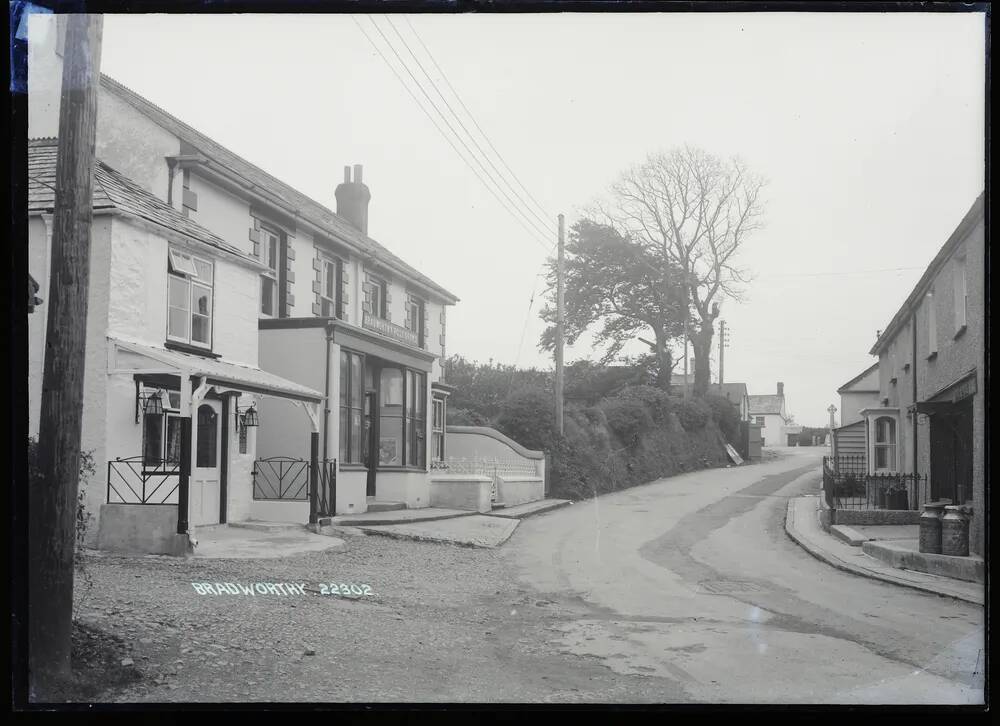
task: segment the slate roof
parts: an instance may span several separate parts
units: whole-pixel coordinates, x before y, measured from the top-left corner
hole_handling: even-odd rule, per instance
[[[752,395],[748,396],[749,402],[749,414],[780,414],[784,397],[776,394],[768,394],[766,395]]]
[[[329,209],[226,148],[107,75],[102,74],[101,81],[103,87],[209,158],[228,168],[251,183],[265,189],[305,219],[340,239],[359,248],[373,257],[454,302],[458,301],[457,297],[412,267],[379,243],[369,237]]]
[[[158,198],[103,162],[97,160],[95,168],[93,191],[93,210],[116,209],[174,231],[216,249],[257,264],[256,260],[174,209]],[[53,138],[29,139],[28,146],[28,214],[34,212],[52,212],[54,205],[56,174],[57,140]]]

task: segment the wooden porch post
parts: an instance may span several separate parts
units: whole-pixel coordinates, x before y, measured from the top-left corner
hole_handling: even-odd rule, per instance
[[[309,524],[315,524],[318,522],[318,497],[319,475],[318,459],[319,443],[319,435],[318,431],[312,431],[310,438],[310,484],[309,488],[310,494],[310,505]]]
[[[178,505],[177,534],[186,534],[189,527],[188,513],[189,509],[189,486],[191,466],[191,448],[192,422],[189,409],[189,415],[180,418],[181,431],[180,450],[180,463],[178,493]]]

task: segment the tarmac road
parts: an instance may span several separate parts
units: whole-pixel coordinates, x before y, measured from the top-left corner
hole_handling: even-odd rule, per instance
[[[780,449],[781,458],[757,465],[695,472],[591,500],[523,521],[502,553],[521,582],[560,606],[569,615],[551,626],[556,650],[602,664],[619,676],[643,678],[651,702],[880,704],[899,703],[981,704],[983,700],[984,643],[982,607],[844,573],[810,556],[786,536],[783,525],[788,497],[818,490],[821,449]]]

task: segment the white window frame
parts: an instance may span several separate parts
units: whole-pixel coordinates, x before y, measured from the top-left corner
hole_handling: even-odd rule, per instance
[[[895,417],[883,414],[876,417],[872,420],[872,471],[876,473],[893,472],[898,471],[898,433],[899,429],[898,422]],[[882,420],[891,424],[891,441],[879,441],[879,424]],[[883,449],[886,451],[886,467],[878,467],[878,452]]]
[[[936,308],[934,297],[934,290],[932,289],[926,294],[927,314],[928,336],[928,355],[935,355],[938,351],[937,331]]]
[[[321,317],[339,317],[338,302],[340,286],[340,277],[339,270],[341,262],[335,258],[323,256],[320,259],[321,263],[320,308]],[[324,304],[328,304],[330,309],[328,314],[323,311]],[[327,294],[332,289],[332,298]]]
[[[211,350],[214,332],[214,284],[215,270],[214,261],[209,258],[182,252],[170,247],[169,252],[167,298],[167,317],[166,324],[167,340]],[[175,280],[185,282],[187,289],[187,307],[183,308],[172,305],[171,294],[171,286]],[[171,331],[170,315],[172,310],[183,310],[186,314],[186,335],[180,335]],[[207,316],[195,312],[195,294],[197,290],[207,290],[209,295],[209,310]],[[207,317],[207,341],[200,341],[193,338],[194,317]],[[197,263],[207,266],[211,273],[211,280],[205,283],[203,276],[198,273]]]
[[[442,461],[445,447],[445,433],[446,399],[442,397],[436,397],[432,396],[432,452],[431,461]],[[438,456],[438,450],[437,441],[442,442],[440,447],[442,456]]]
[[[365,281],[363,284],[363,305],[367,305],[369,315],[374,318],[388,320],[388,281],[371,273],[367,273]],[[378,294],[372,294],[377,291]]]
[[[276,231],[261,225],[260,232],[260,237],[261,260],[270,270],[261,274],[260,303],[258,307],[259,316],[265,318],[274,318],[279,316],[279,287],[280,277],[278,268],[280,264],[280,251],[281,247],[280,234]],[[271,303],[272,303],[270,311],[264,311],[264,287],[265,281],[269,281],[272,287]],[[274,244],[273,265],[271,255],[271,244],[272,240]]]
[[[954,257],[953,264],[953,280],[954,288],[955,328],[956,334],[965,328],[967,324],[967,282],[966,257],[964,253]]]

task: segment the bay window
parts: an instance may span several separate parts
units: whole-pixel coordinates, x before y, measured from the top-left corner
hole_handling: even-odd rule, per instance
[[[170,248],[168,268],[168,306],[167,339],[206,348],[211,348],[214,280],[213,263],[209,260],[175,250]]]
[[[362,464],[367,453],[363,444],[365,440],[364,432],[362,426],[364,402],[364,358],[359,354],[348,351],[341,351],[340,358],[340,454],[341,462],[347,464]]]
[[[424,373],[402,368],[386,367],[381,370],[380,379],[379,424],[379,466],[384,467],[407,467],[424,468],[426,464],[426,377]]]

